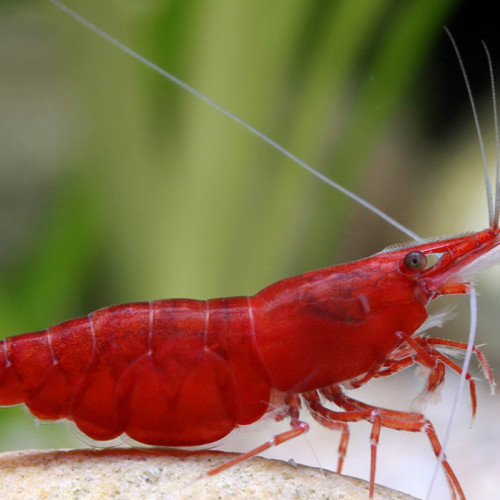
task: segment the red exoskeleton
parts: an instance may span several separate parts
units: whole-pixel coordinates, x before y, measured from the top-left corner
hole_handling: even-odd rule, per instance
[[[441,445],[430,421],[421,414],[384,409],[357,401],[344,393],[345,388],[357,388],[372,379],[391,375],[417,363],[428,369],[427,390],[431,393],[443,384],[445,365],[460,374],[461,368],[445,354],[451,349],[466,351],[467,344],[428,337],[421,328],[428,316],[427,304],[443,295],[471,293],[468,279],[486,259],[491,266],[499,247],[498,206],[491,211],[489,228],[477,233],[386,250],[366,259],[314,271],[277,282],[253,296],[198,301],[185,299],[161,300],[108,307],[39,332],[8,338],[0,344],[0,406],[24,403],[37,418],[49,420],[67,418],[93,439],[106,440],[125,434],[142,443],[167,446],[193,446],[214,443],[239,426],[255,422],[272,410],[278,419],[288,419],[292,428],[239,459],[246,459],[267,448],[305,433],[309,426],[299,418],[300,409],[305,407],[322,426],[341,431],[338,468],[341,472],[348,441],[348,423],[365,420],[372,424],[371,496],[375,482],[376,450],[381,427],[426,433],[437,458],[442,453]],[[464,491],[445,457],[440,458],[454,497],[465,498]],[[492,373],[481,350],[473,349],[492,385]],[[476,408],[475,384],[467,374],[474,412]],[[234,462],[209,473],[218,473]],[[337,409],[330,409],[325,402],[333,403]]]

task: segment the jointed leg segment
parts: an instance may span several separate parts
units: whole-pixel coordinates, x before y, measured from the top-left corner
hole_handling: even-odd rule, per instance
[[[411,432],[425,432],[427,435],[436,457],[440,458],[442,447],[432,424],[424,415],[418,413],[404,412],[375,407],[350,398],[343,393],[339,386],[331,386],[320,391],[323,396],[344,411],[335,411],[325,407],[322,403],[317,391],[303,395],[305,401],[313,416],[320,424],[330,428],[334,427],[332,423],[336,424],[340,423],[346,426],[348,422],[367,421],[372,423],[371,440],[370,494],[373,498],[376,467],[376,452],[382,427]],[[447,460],[443,455],[442,464],[448,482],[454,498],[466,499],[457,478]]]
[[[216,468],[212,469],[205,474],[211,476],[215,475],[257,455],[264,451],[288,441],[308,432],[309,426],[306,422],[299,420],[300,406],[300,400],[298,396],[290,396],[286,401],[286,416],[290,417],[290,423],[291,429],[276,435],[265,443],[245,453],[240,455]],[[284,416],[276,418],[276,420],[282,420]]]

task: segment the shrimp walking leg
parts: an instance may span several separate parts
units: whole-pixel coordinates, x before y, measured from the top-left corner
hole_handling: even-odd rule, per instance
[[[479,347],[473,345],[472,351],[477,357],[485,377],[488,380],[492,393],[494,393],[495,382],[493,377],[493,373],[485,355]],[[418,340],[419,342],[434,346],[446,348],[446,347],[463,351],[467,350],[467,344],[465,343],[454,341],[437,338],[423,338]],[[445,360],[451,364],[445,363],[452,368],[451,363],[456,364],[445,358]],[[461,370],[460,366],[459,368],[458,374]]]
[[[249,451],[222,465],[207,472],[206,476],[212,476],[230,468],[237,464],[249,459],[273,447],[300,436],[308,432],[309,426],[306,422],[299,420],[299,416],[301,404],[300,398],[294,394],[285,398],[285,404],[281,412],[275,416],[275,420],[280,421],[290,416],[290,423],[291,429],[276,435],[261,445]]]
[[[423,415],[419,413],[405,412],[390,410],[369,405],[346,396],[337,384],[319,391],[323,396],[344,411],[335,411],[325,407],[322,403],[318,391],[314,391],[303,395],[306,404],[314,418],[322,425],[329,427],[331,421],[349,422],[366,421],[372,423],[371,442],[370,491],[370,498],[373,498],[375,481],[376,463],[376,451],[379,441],[380,431],[382,427],[411,432],[425,432],[427,435],[436,457],[440,457],[442,453],[442,447],[432,423]],[[465,495],[456,476],[444,455],[441,463],[454,498],[465,500]]]
[[[444,381],[444,364],[458,374],[462,374],[462,367],[437,349],[441,348],[464,352],[467,348],[467,344],[461,342],[429,337],[414,338],[400,334],[408,344],[404,347],[399,349],[383,366],[375,375],[374,378],[386,377],[396,373],[412,365],[416,362],[427,367],[430,371],[427,386],[427,392],[434,392]],[[481,349],[474,346],[472,350],[477,357],[481,368],[490,386],[493,395],[495,383],[490,365]],[[468,380],[473,419],[475,417],[477,408],[476,386],[472,376],[467,372],[464,379]]]

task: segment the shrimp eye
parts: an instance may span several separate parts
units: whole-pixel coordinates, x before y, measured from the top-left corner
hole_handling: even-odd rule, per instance
[[[411,274],[418,272],[426,268],[427,264],[427,259],[426,255],[419,251],[412,251],[407,254],[404,258],[402,263],[403,265],[403,271],[409,272]]]

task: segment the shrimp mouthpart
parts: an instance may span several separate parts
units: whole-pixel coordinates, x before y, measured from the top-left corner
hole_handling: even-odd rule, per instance
[[[423,245],[418,249],[427,255],[441,254],[437,263],[423,271],[419,278],[433,298],[442,295],[469,293],[471,286],[469,282],[473,277],[487,267],[500,263],[500,232],[498,228],[494,227],[468,235]]]

